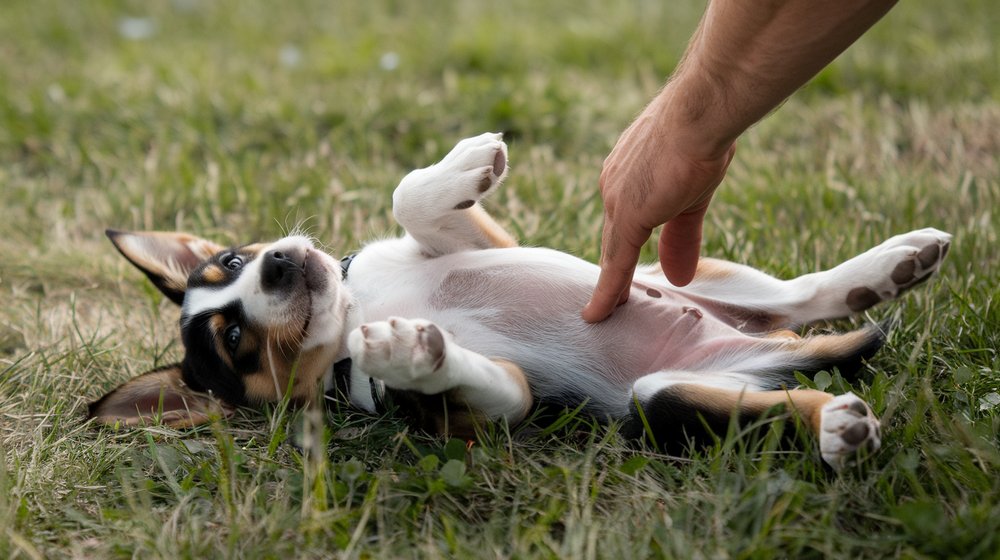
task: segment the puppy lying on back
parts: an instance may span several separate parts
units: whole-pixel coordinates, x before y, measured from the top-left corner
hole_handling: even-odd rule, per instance
[[[596,283],[599,267],[559,251],[521,247],[477,203],[500,184],[507,172],[507,148],[496,133],[462,140],[440,163],[408,173],[393,194],[393,214],[407,232],[402,238],[373,242],[342,262],[317,249],[309,239],[296,235],[270,243],[228,248],[186,234],[107,232],[117,249],[182,309],[180,328],[185,353],[182,362],[135,377],[91,405],[89,415],[101,423],[132,425],[157,421],[176,426],[193,426],[236,407],[278,401],[285,395],[305,405],[323,395],[371,412],[390,406],[426,430],[455,434],[470,433],[477,422],[502,419],[514,424],[525,418],[534,405],[579,406],[596,417],[624,419],[626,432],[645,433],[661,443],[697,434],[707,428],[725,431],[732,415],[748,423],[776,404],[793,407],[817,437],[823,459],[837,468],[859,448],[878,448],[881,427],[866,403],[851,393],[838,396],[814,390],[785,390],[794,384],[793,372],[830,368],[855,369],[883,343],[875,326],[845,334],[798,337],[789,328],[860,312],[930,278],[949,248],[950,235],[930,228],[899,235],[832,269],[783,281],[743,265],[702,258],[694,281],[683,289],[670,286],[656,265],[636,270],[629,300],[602,324],[585,324],[579,316]]]

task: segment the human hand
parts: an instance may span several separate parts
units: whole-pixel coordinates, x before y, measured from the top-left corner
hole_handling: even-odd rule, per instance
[[[622,135],[604,164],[600,179],[601,192],[605,207],[605,219],[602,237],[601,272],[594,292],[582,315],[586,322],[598,322],[609,316],[617,306],[627,301],[632,278],[642,246],[657,226],[665,224],[659,240],[659,257],[662,269],[671,283],[680,286],[688,284],[694,276],[700,251],[703,220],[714,192],[723,178],[735,152],[735,143],[731,143],[717,155],[701,156],[691,153],[688,135],[665,124],[661,111],[654,103],[650,105]]]
[[[896,4],[896,0],[845,0],[837,3],[800,0],[764,3],[717,0],[708,3],[708,8],[673,76],[650,104],[621,136],[605,163],[599,183],[605,207],[600,276],[594,294],[581,315],[588,322],[601,321],[626,300],[640,250],[654,228],[665,223],[659,242],[659,259],[664,272],[673,285],[684,286],[692,280],[697,266],[703,219],[715,189],[722,180],[735,151],[735,139],[829,63]]]

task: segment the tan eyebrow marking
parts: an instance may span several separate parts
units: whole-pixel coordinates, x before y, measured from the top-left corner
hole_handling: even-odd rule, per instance
[[[206,267],[201,274],[204,281],[211,284],[215,284],[223,282],[226,278],[226,273],[218,266],[213,264]]]
[[[221,314],[214,314],[209,320],[209,325],[212,329],[213,333],[217,335],[223,331],[227,325],[227,321],[225,317]]]

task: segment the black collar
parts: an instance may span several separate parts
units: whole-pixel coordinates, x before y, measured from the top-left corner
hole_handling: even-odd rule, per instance
[[[334,402],[341,400],[349,402],[352,361],[349,357],[336,362],[333,366],[334,388],[327,392],[327,396]],[[387,404],[374,378],[369,378],[370,392],[377,412],[384,412],[387,408]],[[346,280],[350,266],[358,253],[354,252],[344,257],[340,261],[342,273],[342,279]]]
[[[350,388],[350,378],[352,366],[352,360],[348,357],[333,364],[333,369],[334,387],[326,394],[334,401],[349,402]]]
[[[351,264],[358,253],[352,253],[342,258],[340,262],[342,271],[342,279],[346,279],[348,274],[348,270]]]
[[[352,360],[349,356],[333,364],[334,387],[326,392],[328,406],[334,406],[338,403],[350,403]],[[374,378],[369,377],[369,389],[376,413],[381,414],[388,410],[391,404],[385,391]]]

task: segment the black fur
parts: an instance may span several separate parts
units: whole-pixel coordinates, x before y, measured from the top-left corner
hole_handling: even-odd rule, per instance
[[[186,350],[182,366],[182,375],[185,382],[192,389],[203,392],[210,392],[216,397],[232,405],[243,406],[247,404],[242,376],[260,370],[260,355],[256,349],[238,352],[232,359],[234,367],[230,367],[218,354],[214,338],[222,333],[213,334],[209,324],[211,317],[218,314],[223,315],[229,323],[240,323],[243,319],[242,305],[237,302],[217,310],[212,310],[184,319],[186,327],[181,330],[183,344]]]
[[[475,437],[475,426],[484,424],[488,421],[484,416],[471,410],[468,405],[453,396],[451,390],[438,394],[428,395],[414,391],[393,389],[386,387],[384,394],[384,406],[386,410],[392,411],[394,416],[401,418],[411,427],[417,430],[433,434],[445,434],[455,437]]]
[[[705,403],[693,402],[685,396],[683,386],[665,388],[637,407],[634,401],[630,407],[631,413],[622,426],[622,434],[630,439],[651,439],[662,451],[674,454],[682,454],[690,443],[699,446],[711,444],[716,437],[724,437],[734,419],[731,411],[723,408],[713,409],[706,407]],[[768,410],[745,407],[736,414],[735,421],[738,426],[746,426],[759,419]],[[776,412],[782,410],[783,405],[774,407]]]

